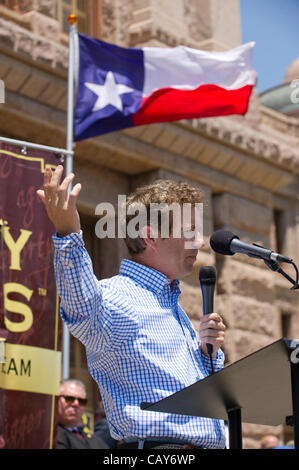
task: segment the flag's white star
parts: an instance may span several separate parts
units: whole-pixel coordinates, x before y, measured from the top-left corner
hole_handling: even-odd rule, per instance
[[[133,92],[135,90],[123,84],[119,84],[115,83],[114,75],[113,75],[112,71],[109,71],[106,76],[104,85],[97,85],[99,84],[85,82],[85,86],[98,96],[98,98],[93,107],[93,112],[98,111],[104,108],[109,104],[113,106],[120,111],[122,111],[123,107],[120,95],[127,93]]]

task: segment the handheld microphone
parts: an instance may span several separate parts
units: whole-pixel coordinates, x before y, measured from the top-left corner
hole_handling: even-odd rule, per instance
[[[292,263],[293,260],[285,256],[279,254],[271,250],[255,244],[249,244],[241,241],[237,235],[229,231],[223,230],[219,230],[214,232],[210,239],[210,245],[213,250],[217,253],[225,255],[233,255],[236,253],[242,253],[247,255],[251,257],[258,258],[262,259],[266,261],[270,261]]]
[[[214,309],[214,293],[216,281],[216,269],[212,266],[205,266],[200,269],[199,275],[199,279],[201,287],[203,303],[203,313],[204,315],[208,314],[213,313]],[[208,343],[207,346],[207,351],[211,359],[213,352],[213,345]]]

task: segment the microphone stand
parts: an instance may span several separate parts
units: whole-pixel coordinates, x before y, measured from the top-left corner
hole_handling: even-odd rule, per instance
[[[265,264],[273,271],[280,273],[283,276],[293,284],[293,287],[291,287],[291,290],[294,290],[299,289],[299,285],[298,282],[299,278],[298,269],[296,265],[293,261],[290,261],[290,264],[292,264],[295,270],[296,274],[296,280],[292,279],[281,267],[279,262],[278,261],[270,260],[264,260]]]
[[[278,272],[293,284],[293,287],[291,287],[291,290],[294,290],[299,289],[299,283],[298,285],[299,278],[298,269],[296,265],[291,258],[287,262],[290,264],[292,264],[295,270],[296,274],[296,280],[292,279],[281,267],[279,262],[275,260],[265,260],[264,258],[264,263],[273,271]],[[260,258],[259,256],[250,254],[249,257]],[[264,248],[255,243],[254,244],[252,244],[256,246],[262,248]]]

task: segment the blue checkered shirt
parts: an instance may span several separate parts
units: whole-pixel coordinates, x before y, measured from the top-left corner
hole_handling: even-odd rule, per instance
[[[126,259],[122,261],[118,276],[98,281],[93,272],[92,263],[84,245],[81,234],[71,234],[63,238],[53,237],[55,248],[54,262],[58,292],[61,298],[61,316],[72,334],[85,345],[89,370],[99,387],[112,437],[118,440],[133,436],[138,438],[155,437],[168,437],[187,440],[193,444],[211,448],[221,448],[225,446],[225,430],[223,421],[212,419],[140,410],[140,402],[156,402],[202,379],[210,374],[210,361],[200,350],[200,339],[188,317],[178,303],[178,299],[180,292],[178,279],[171,284],[165,275],[153,269]],[[215,370],[223,368],[224,355],[220,349],[214,361]]]

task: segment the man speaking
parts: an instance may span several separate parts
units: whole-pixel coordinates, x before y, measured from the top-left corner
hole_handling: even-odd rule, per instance
[[[85,345],[89,370],[99,387],[112,437],[119,441],[119,448],[225,448],[224,422],[214,419],[153,412],[140,409],[140,402],[156,402],[206,377],[212,371],[206,344],[212,344],[214,371],[223,367],[224,355],[220,348],[224,342],[225,326],[220,316],[216,312],[203,316],[200,321],[199,336],[177,300],[180,294],[179,279],[191,273],[198,251],[205,244],[198,231],[190,235],[182,220],[180,226],[175,226],[175,217],[169,219],[169,238],[161,235],[161,226],[151,225],[149,214],[152,204],[163,204],[167,206],[176,203],[182,207],[187,203],[191,208],[191,222],[194,226],[196,204],[202,201],[200,192],[187,184],[161,180],[137,190],[128,197],[127,205],[142,204],[148,212],[147,222],[141,227],[139,238],[125,238],[132,259],[123,259],[117,276],[99,281],[94,275],[90,258],[84,246],[76,202],[81,188],[81,184],[76,184],[68,196],[68,188],[75,175],[70,173],[62,182],[63,166],[58,166],[53,174],[50,168],[46,168],[43,188],[37,192],[44,204],[48,215],[55,227],[56,233],[53,237],[55,248],[54,262],[58,292],[61,298],[61,316],[72,334]],[[127,226],[131,219],[127,217]]]

